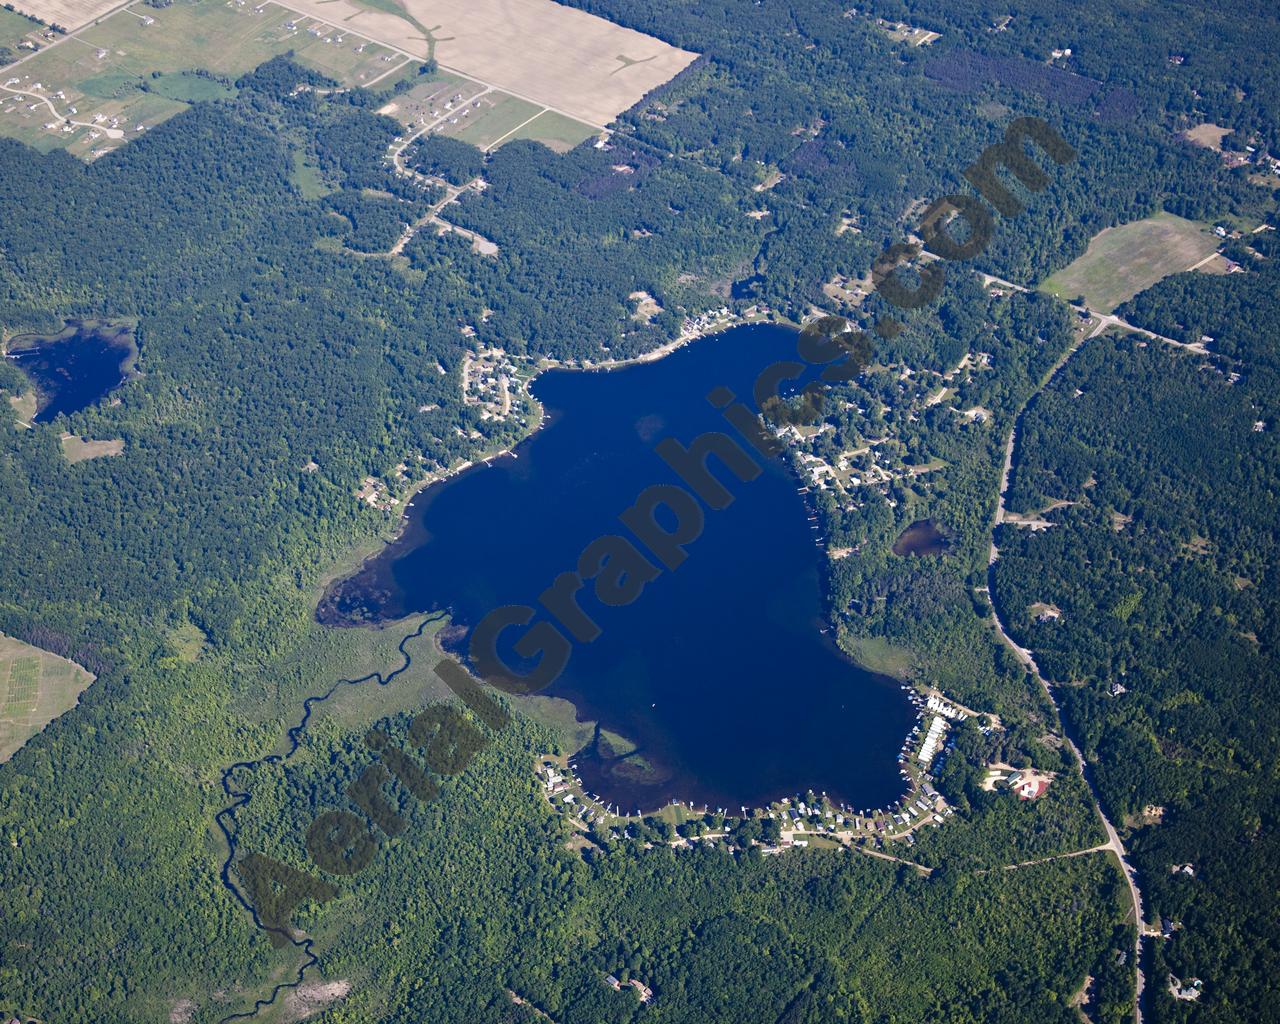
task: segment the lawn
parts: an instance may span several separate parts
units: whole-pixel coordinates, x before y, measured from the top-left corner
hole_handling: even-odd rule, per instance
[[[29,739],[54,719],[75,705],[80,694],[93,680],[93,676],[74,663],[0,633],[0,763],[7,761]]]
[[[1161,211],[1150,218],[1103,230],[1091,240],[1085,254],[1040,284],[1042,290],[1069,301],[1083,295],[1090,309],[1107,313],[1165,277],[1190,269],[1215,251],[1221,243],[1207,227]]]
[[[13,50],[16,46],[28,33],[41,28],[39,24],[18,13],[0,7],[0,49],[7,49]],[[17,56],[25,55],[28,51],[17,52]]]

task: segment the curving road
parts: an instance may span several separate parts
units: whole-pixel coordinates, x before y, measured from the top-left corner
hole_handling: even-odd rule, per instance
[[[1000,555],[995,540],[995,531],[1006,519],[1005,499],[1012,468],[1018,425],[1030,401],[1045,388],[1079,348],[1111,326],[1121,326],[1137,331],[1116,317],[1090,313],[1098,321],[1089,333],[1079,337],[1063,354],[1046,375],[1039,386],[1016,413],[1005,451],[989,555],[988,585],[985,589],[992,608],[992,620],[997,634],[1038,681],[1060,722],[1062,734],[1076,761],[1078,769],[1088,788],[1108,839],[1098,850],[1107,849],[1114,853],[1121,867],[1129,889],[1134,913],[1136,932],[1134,955],[1136,982],[1134,1009],[1136,1024],[1142,1024],[1141,1004],[1145,981],[1142,969],[1142,941],[1145,936],[1153,933],[1146,927],[1142,898],[1133,867],[1129,862],[1120,837],[1105,813],[1081,750],[1069,734],[1051,685],[1040,671],[1031,652],[1014,641],[1004,627],[994,595],[994,565]],[[1185,349],[1190,346],[1154,335],[1148,335]],[[1009,284],[983,275],[989,283]]]

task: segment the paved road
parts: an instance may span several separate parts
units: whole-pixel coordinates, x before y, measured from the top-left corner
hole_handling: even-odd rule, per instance
[[[1141,965],[1143,937],[1150,933],[1145,924],[1142,896],[1119,835],[1106,815],[1080,749],[1068,734],[1063,723],[1062,734],[1076,761],[1077,767],[1089,790],[1108,839],[1107,843],[1095,849],[1107,849],[1114,853],[1121,867],[1129,889],[1135,917],[1136,933],[1134,956],[1136,978],[1135,1015],[1136,1024],[1142,1024],[1141,1003],[1145,980]],[[994,566],[999,554],[995,541],[995,529],[1006,520],[1005,498],[1013,463],[1018,424],[1031,398],[1045,388],[1076,351],[1087,341],[1113,325],[1129,326],[1117,317],[1092,314],[1098,321],[1089,333],[1080,337],[1053,366],[1037,390],[1018,411],[1006,447],[989,556],[989,566]],[[1052,688],[1040,671],[1031,652],[1017,644],[1005,629],[992,593],[994,574],[989,569],[988,594],[992,608],[992,620],[997,634],[1034,676],[1062,723],[1063,719]],[[1160,338],[1180,347],[1189,347],[1184,344]],[[982,275],[988,284],[997,279]]]

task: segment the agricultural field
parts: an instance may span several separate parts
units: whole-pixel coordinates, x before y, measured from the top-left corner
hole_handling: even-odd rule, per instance
[[[598,133],[589,126],[548,109],[532,121],[518,128],[503,140],[528,139],[540,142],[557,152],[567,152]]]
[[[483,81],[504,92],[595,126],[602,126],[689,65],[697,56],[654,38],[549,0],[473,0],[463,5],[450,0],[290,0],[291,8],[351,29],[420,58],[434,57],[443,68]]]
[[[542,114],[546,108],[501,92],[489,92],[477,98],[469,108],[461,112],[461,117],[449,119],[435,130],[435,134],[445,134],[485,150],[493,147],[517,129]]]
[[[1085,254],[1040,284],[1040,289],[1068,301],[1082,295],[1091,309],[1107,313],[1163,278],[1195,267],[1214,253],[1221,243],[1206,226],[1162,212],[1143,220],[1103,230],[1091,240]]]
[[[19,11],[50,25],[57,25],[69,31],[73,31],[105,15],[120,5],[120,0],[12,0],[14,7]]]
[[[0,633],[0,763],[7,761],[23,744],[55,718],[72,708],[94,677],[75,663]]]
[[[597,133],[597,129],[534,103],[449,72],[438,71],[421,79],[414,87],[383,106],[378,112],[400,121],[410,133],[422,133],[423,129],[430,129],[430,133],[452,137],[487,150],[514,139],[529,139],[542,142],[557,152],[564,152]]]
[[[163,10],[136,3],[29,59],[0,78],[0,132],[44,151],[62,147],[86,160],[96,158],[187,108],[188,103],[232,94],[230,81],[276,55],[292,50],[297,60],[350,86],[370,84],[403,68],[409,58],[317,19],[301,17],[271,2],[253,8],[244,0],[182,0]]]

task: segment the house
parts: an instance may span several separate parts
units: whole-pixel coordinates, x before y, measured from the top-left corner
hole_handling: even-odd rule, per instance
[[[621,983],[612,975],[606,975],[604,982],[617,991],[621,989]]]
[[[638,993],[641,1002],[647,1004],[653,999],[653,993],[651,989],[637,979],[632,979],[628,982]]]

